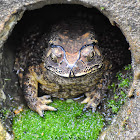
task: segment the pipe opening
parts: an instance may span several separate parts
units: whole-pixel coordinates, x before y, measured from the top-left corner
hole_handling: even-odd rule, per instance
[[[58,5],[51,5],[43,7],[43,8],[31,11],[26,11],[23,16],[22,18],[15,27],[12,33],[8,39],[4,46],[3,61],[3,65],[4,67],[2,68],[3,74],[2,72],[3,86],[4,84],[3,90],[6,95],[6,100],[5,102],[1,102],[1,105],[7,108],[11,108],[11,110],[13,110],[12,106],[18,106],[22,104],[26,104],[20,88],[17,76],[13,70],[14,66],[14,63],[17,49],[22,46],[23,40],[24,37],[28,37],[30,34],[39,32],[40,34],[44,34],[49,29],[52,24],[62,19],[75,16],[79,17],[83,19],[88,19],[93,24],[97,38],[98,36],[99,47],[103,47],[103,55],[116,66],[116,71],[118,71],[124,66],[131,63],[131,55],[129,49],[129,45],[126,40],[119,28],[115,26],[112,26],[107,18],[95,8],[87,8],[83,6],[79,5],[70,5],[64,4],[65,5],[60,5],[56,4]],[[11,132],[11,121],[12,115],[5,120],[8,131]]]

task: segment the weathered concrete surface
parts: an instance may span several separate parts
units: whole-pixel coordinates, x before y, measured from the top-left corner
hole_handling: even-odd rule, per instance
[[[100,136],[99,140],[139,140],[140,138],[140,101],[140,92],[137,92],[134,99],[129,99],[126,103],[121,109],[118,113],[116,117],[113,119],[112,123]]]
[[[13,136],[12,138],[11,135],[7,132],[6,131],[0,121],[0,140],[13,140]]]
[[[43,7],[45,5],[61,3],[81,4],[91,8],[93,6],[100,10],[100,11],[108,17],[112,24],[117,25],[122,31],[130,45],[130,48],[132,56],[132,63],[134,71],[134,78],[132,86],[129,95],[130,97],[132,94],[134,90],[135,94],[135,98],[130,100],[126,106],[123,108],[127,110],[129,109],[126,107],[130,107],[131,113],[128,117],[129,117],[131,123],[137,122],[137,118],[134,117],[138,111],[139,107],[135,102],[138,102],[139,97],[138,99],[137,93],[138,95],[140,92],[140,84],[139,86],[140,80],[140,27],[140,8],[140,4],[139,0],[108,0],[110,1],[102,0],[0,0],[0,88],[1,94],[4,98],[4,86],[5,82],[3,76],[2,76],[4,72],[5,75],[10,73],[10,71],[5,63],[4,57],[3,59],[3,45],[12,31],[14,27],[20,19],[25,11],[27,10],[31,10]],[[118,128],[114,125],[120,122],[117,118],[113,124],[112,123],[111,129],[113,130],[111,133],[112,139],[118,139],[122,136],[124,136],[120,139],[125,138],[125,134],[128,131],[124,129],[123,131]],[[131,139],[133,138],[134,133],[130,133],[126,135]],[[104,133],[105,139],[110,139],[110,134],[109,136],[107,131],[105,135]],[[124,116],[122,117],[127,118],[127,112]],[[133,105],[131,107],[131,103],[132,101]],[[121,116],[121,114],[121,113],[117,115]],[[5,71],[6,68],[6,73]]]

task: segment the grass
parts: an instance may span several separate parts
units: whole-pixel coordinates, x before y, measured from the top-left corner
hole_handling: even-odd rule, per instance
[[[39,140],[61,140],[59,139],[67,140],[71,139],[72,140],[78,139],[84,140],[89,139],[96,140],[98,137],[99,133],[104,125],[104,120],[102,116],[97,112],[95,113],[91,113],[90,111],[86,112],[82,112],[83,105],[77,102],[68,102],[59,100],[55,100],[51,105],[59,109],[57,112],[53,112],[47,111],[46,110],[44,118],[42,118],[36,113],[28,109],[26,109],[20,114],[16,116],[13,122],[13,129],[15,136],[15,140],[25,140],[30,139],[30,140],[34,139]]]

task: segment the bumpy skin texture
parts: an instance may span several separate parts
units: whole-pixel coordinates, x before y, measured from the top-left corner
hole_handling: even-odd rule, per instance
[[[53,107],[46,105],[52,102],[49,95],[59,98],[71,98],[79,96],[77,95],[85,94],[86,96],[85,100],[81,102],[86,104],[83,110],[86,110],[87,108],[91,108],[93,112],[95,111],[98,104],[99,104],[109,82],[109,78],[111,66],[111,64],[102,56],[101,49],[97,44],[97,42],[93,27],[86,21],[82,21],[78,19],[72,20],[62,21],[55,25],[53,25],[50,31],[44,35],[39,35],[38,33],[30,35],[30,39],[27,39],[22,46],[19,51],[15,63],[15,68],[19,77],[20,84],[23,90],[23,92],[29,108],[37,112],[41,116],[43,116],[43,110],[50,110],[54,111],[58,110]],[[40,87],[46,96],[38,97],[38,91]]]

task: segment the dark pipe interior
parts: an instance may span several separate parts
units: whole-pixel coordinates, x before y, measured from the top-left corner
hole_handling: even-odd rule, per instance
[[[126,41],[126,40],[119,28],[111,25],[108,19],[95,8],[88,8],[78,5],[52,5],[48,6],[43,7],[45,8],[35,10],[33,11],[26,11],[23,17],[16,26],[9,40],[13,45],[14,48],[11,49],[15,49],[21,45],[22,40],[23,36],[27,36],[31,32],[38,32],[45,33],[45,32],[50,26],[52,24],[58,21],[67,17],[69,18],[74,16],[78,16],[83,18],[84,19],[88,19],[93,24],[95,31],[96,35],[98,36],[99,46],[102,47],[107,48],[111,48],[113,52],[107,53],[107,49],[105,49],[104,53],[110,56],[111,55],[116,55],[112,57],[114,57],[114,61],[115,63],[115,58],[120,58],[120,62],[123,65],[130,63],[131,58],[130,57],[130,52],[128,51],[129,45]],[[127,58],[126,62],[124,60]],[[118,49],[122,48],[121,49],[121,50]],[[118,55],[117,57],[115,56]]]
[[[40,9],[35,10],[31,11],[26,11],[23,17],[22,18],[15,27],[11,35],[7,41],[4,47],[3,64],[4,65],[3,70],[3,76],[2,74],[5,84],[4,91],[7,97],[6,102],[1,105],[4,106],[8,108],[11,108],[11,112],[13,110],[13,106],[17,106],[23,103],[23,97],[20,90],[19,91],[19,86],[16,74],[13,70],[16,48],[20,47],[22,43],[22,40],[23,36],[27,36],[31,32],[38,32],[44,33],[52,23],[56,22],[61,19],[65,17],[71,17],[77,15],[83,18],[84,19],[88,18],[93,23],[97,36],[98,34],[99,47],[103,46],[104,47],[104,51],[103,52],[108,58],[109,59],[113,59],[113,63],[117,63],[115,64],[119,66],[119,68],[129,63],[131,63],[131,56],[129,50],[128,52],[129,45],[126,41],[126,40],[119,28],[116,27],[111,25],[108,19],[96,9],[94,8],[86,8],[82,6],[78,5],[49,5],[51,6],[46,6]],[[11,116],[10,116],[5,120],[7,128],[10,132],[11,130],[9,126],[11,126]],[[107,51],[110,49],[111,47],[111,51]],[[2,113],[1,116],[2,118]]]

